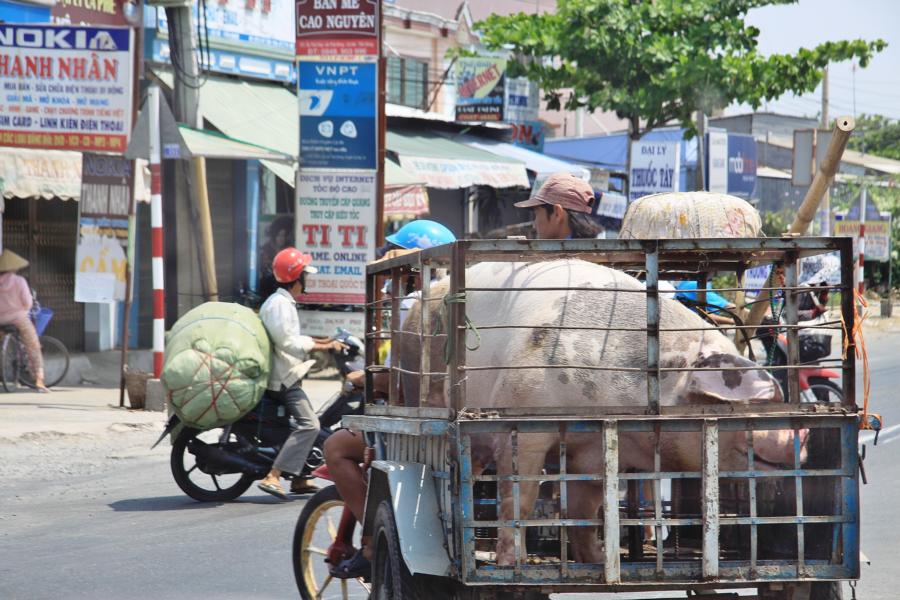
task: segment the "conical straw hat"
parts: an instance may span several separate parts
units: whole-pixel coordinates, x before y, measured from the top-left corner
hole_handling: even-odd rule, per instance
[[[8,249],[5,249],[0,255],[0,272],[17,271],[26,268],[30,263],[24,258]]]

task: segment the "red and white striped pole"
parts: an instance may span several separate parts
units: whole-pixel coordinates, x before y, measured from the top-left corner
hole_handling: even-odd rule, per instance
[[[160,100],[159,86],[153,85],[149,89],[149,131],[151,186],[151,225],[153,305],[153,341],[154,377],[160,378],[163,363],[165,320],[163,238],[163,217],[161,193],[162,180],[161,175],[161,148],[159,114]]]
[[[864,278],[864,266],[865,244],[865,227],[867,203],[867,189],[865,185],[861,189],[860,200],[859,235],[858,242],[859,250],[858,273],[858,291],[861,296],[864,292],[865,287]]]

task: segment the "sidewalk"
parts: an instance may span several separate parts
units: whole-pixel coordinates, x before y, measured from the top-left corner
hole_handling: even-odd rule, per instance
[[[33,393],[29,390],[10,393],[0,392],[0,444],[24,441],[51,440],[55,438],[84,437],[93,438],[136,430],[153,430],[161,432],[167,419],[167,413],[128,409],[127,393],[125,400],[125,408],[119,408],[119,388],[108,383],[110,378],[117,378],[117,371],[103,373],[93,370],[104,383],[81,386],[63,386],[55,388],[48,394]],[[340,388],[337,380],[306,380],[303,386],[316,408]]]

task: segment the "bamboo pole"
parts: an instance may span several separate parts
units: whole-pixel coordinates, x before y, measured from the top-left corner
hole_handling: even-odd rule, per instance
[[[825,155],[793,222],[786,235],[802,235],[806,233],[818,209],[822,199],[833,181],[850,136],[855,127],[855,120],[849,116],[843,116],[836,119],[832,137]],[[759,325],[764,317],[769,304],[770,294],[769,290],[762,290],[758,296],[746,320],[747,325]],[[736,341],[737,349],[742,352],[746,344],[743,338],[739,336]]]
[[[197,190],[193,195],[199,224],[203,252],[199,258],[202,265],[202,273],[205,279],[208,301],[219,301],[215,265],[215,255],[208,192],[205,158],[201,157],[193,157],[193,163]]]

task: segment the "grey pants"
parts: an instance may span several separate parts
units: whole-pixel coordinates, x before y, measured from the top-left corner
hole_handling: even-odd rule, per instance
[[[282,471],[296,475],[301,473],[320,430],[319,421],[309,399],[300,386],[299,381],[288,388],[282,385],[281,390],[277,392],[269,390],[267,393],[285,406],[288,412],[296,421],[297,429],[293,431],[285,442],[274,462],[274,467]]]

